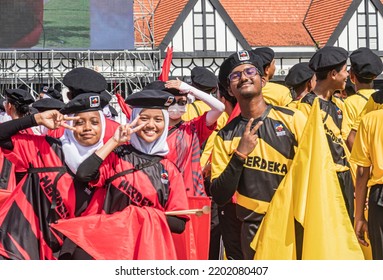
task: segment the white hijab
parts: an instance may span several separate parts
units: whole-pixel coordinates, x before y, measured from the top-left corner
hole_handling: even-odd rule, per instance
[[[99,141],[95,144],[91,146],[83,146],[75,139],[73,131],[68,129],[65,129],[64,135],[60,138],[62,145],[63,152],[65,157],[65,161],[67,165],[74,174],[76,174],[79,165],[87,158],[104,144],[103,140],[105,133],[105,119],[104,115],[102,111],[98,111],[100,116],[101,124],[102,128],[101,135]],[[73,126],[73,121],[68,121],[69,126]]]
[[[169,148],[167,142],[167,138],[169,122],[169,115],[167,110],[161,109],[164,117],[165,125],[164,130],[162,134],[158,139],[151,143],[149,143],[138,137],[136,133],[133,133],[131,136],[130,142],[133,147],[139,151],[146,154],[153,155],[164,156],[168,154]],[[133,108],[131,118],[130,123],[140,114],[143,108]]]

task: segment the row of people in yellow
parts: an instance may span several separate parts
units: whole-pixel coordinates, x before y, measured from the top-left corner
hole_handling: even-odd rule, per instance
[[[348,230],[354,226],[354,216],[360,226],[356,228],[360,243],[365,244],[361,237],[367,229],[361,200],[365,199],[366,194],[356,189],[356,211],[354,207],[355,180],[360,189],[361,174],[368,177],[364,171],[355,173],[350,162],[350,137],[355,137],[358,123],[363,115],[380,107],[383,102],[383,94],[379,91],[375,92],[373,81],[383,71],[383,65],[379,57],[368,48],[360,48],[348,55],[347,51],[339,47],[324,47],[316,52],[309,62],[299,63],[290,69],[285,81],[287,87],[271,82],[275,69],[274,52],[269,48],[260,48],[250,51],[240,51],[233,54],[224,61],[219,70],[219,88],[217,96],[225,104],[226,111],[218,120],[217,127],[205,144],[200,163],[207,177],[211,176],[211,182],[205,182],[206,191],[218,205],[219,213],[224,216],[219,218],[227,259],[253,259],[256,253],[250,244],[254,238],[278,186],[289,171],[296,152],[302,140],[301,135],[314,103],[318,98],[323,128],[330,152],[337,181],[333,186],[340,189],[342,205],[348,215],[349,224],[345,225]],[[376,145],[369,140],[369,147],[363,142],[362,151],[351,158],[352,163],[366,168],[372,166],[373,178],[379,175]],[[371,240],[374,259],[382,259],[383,256],[376,247],[382,247],[382,237],[379,233],[379,228],[374,227],[374,241]],[[296,232],[296,258],[302,258],[302,251],[304,224],[295,224]],[[352,81],[356,94],[343,100],[335,96],[336,91],[345,91],[347,79]],[[233,118],[232,114],[235,104],[229,99],[234,97],[241,111],[239,116]],[[368,127],[376,127],[377,116]],[[230,232],[230,238],[224,238],[224,232]],[[370,223],[377,223],[382,229],[381,223],[373,219]],[[380,180],[375,178],[373,185],[380,184]],[[351,66],[349,71],[346,66],[349,58]],[[374,156],[369,158],[371,152],[367,149],[372,149]],[[381,216],[375,207],[375,213]],[[320,169],[317,176],[322,176]]]

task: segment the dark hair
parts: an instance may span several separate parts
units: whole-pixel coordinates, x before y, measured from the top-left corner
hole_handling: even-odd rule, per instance
[[[291,97],[294,99],[292,100],[296,100],[296,99],[304,90],[307,86],[307,83],[310,79],[307,80],[301,83],[300,84],[293,87],[290,87],[290,89]]]
[[[18,102],[9,98],[7,101],[8,102],[14,106],[17,114],[20,117],[22,117],[30,114],[30,109],[28,104],[21,104]]]
[[[319,81],[324,80],[326,79],[329,72],[333,70],[338,71],[336,72],[340,72],[341,71],[343,67],[346,63],[342,63],[340,64],[335,66],[331,69],[319,72],[314,73],[316,74],[316,79]]]
[[[225,88],[220,84],[219,85],[219,92],[222,97],[223,97],[232,104],[233,108],[237,103],[237,99],[233,96],[231,96]]]
[[[348,77],[346,84],[345,90],[347,94],[347,96],[350,96],[356,93],[354,86],[351,82],[351,81]]]
[[[356,74],[355,75],[355,76],[358,82],[364,84],[371,84],[369,83],[373,82],[374,79],[369,79],[363,78],[359,76]]]

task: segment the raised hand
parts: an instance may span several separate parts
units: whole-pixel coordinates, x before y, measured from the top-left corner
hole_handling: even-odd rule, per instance
[[[131,137],[132,134],[142,129],[146,124],[146,122],[141,124],[137,126],[136,125],[140,116],[138,116],[130,123],[128,123],[124,125],[120,125],[117,129],[113,137],[114,141],[115,141],[119,144],[122,144],[127,142],[130,141]]]
[[[174,88],[178,90],[180,90],[180,89],[182,82],[183,81],[181,81],[177,78],[176,80],[172,80],[166,81],[165,86],[167,88]]]
[[[253,151],[256,146],[258,142],[258,136],[257,132],[259,128],[263,123],[264,122],[260,121],[251,129],[251,126],[254,120],[252,117],[248,122],[245,129],[238,146],[237,149],[238,152],[246,156],[247,156]]]
[[[59,111],[55,110],[47,110],[49,111],[42,112],[35,115],[35,119],[38,125],[43,125],[49,129],[56,129],[62,126],[68,129],[75,130],[75,128],[70,126],[66,123],[66,121],[71,120],[76,120],[80,117],[69,117],[62,114]]]

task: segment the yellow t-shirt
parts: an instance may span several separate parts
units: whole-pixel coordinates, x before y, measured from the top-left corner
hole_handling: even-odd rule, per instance
[[[293,100],[291,94],[290,89],[285,86],[275,83],[271,82],[267,82],[265,86],[262,89],[262,93],[266,103],[271,104],[277,106],[285,106],[291,102]]]
[[[290,103],[286,105],[286,107],[296,109],[298,109],[298,104],[299,100],[294,100],[296,101],[291,101]]]
[[[372,94],[371,95],[366,104],[354,123],[353,124],[351,128],[356,131],[357,131],[362,117],[368,113],[379,109],[383,108],[383,92],[381,91],[377,91]]]
[[[223,112],[217,121],[217,126],[216,128],[209,137],[206,142],[205,147],[202,154],[200,159],[201,167],[203,168],[206,164],[210,156],[213,149],[214,143],[214,139],[220,129],[221,129],[225,126],[229,116],[226,112]]]
[[[350,162],[351,162],[363,167],[368,167],[372,166],[371,175],[367,185],[369,187],[378,184],[383,184],[383,128],[382,124],[383,114],[383,110],[378,110],[366,114],[361,120],[359,128],[357,132],[351,155]]]
[[[237,200],[237,217],[242,220],[252,221],[259,220],[260,215],[264,215],[271,199],[283,178],[286,174],[290,167],[295,154],[296,149],[301,139],[301,135],[306,122],[306,118],[300,111],[283,107],[268,105],[272,107],[262,118],[263,124],[258,131],[258,143],[254,149],[248,156],[244,164],[244,168],[238,185],[236,194]],[[215,138],[212,156],[211,176],[212,181],[220,176],[229,163],[233,154],[239,143],[248,121],[240,115],[234,119],[222,129],[218,133]],[[258,119],[253,122],[255,123],[261,119]]]
[[[345,106],[344,115],[344,119],[347,125],[348,125],[348,129],[350,130],[365,106],[367,102],[370,97],[375,91],[375,89],[361,89],[355,94],[351,96],[346,98],[344,101]]]
[[[182,120],[185,121],[189,121],[197,117],[201,116],[206,112],[211,110],[210,106],[207,105],[207,104],[200,100],[196,100],[195,102],[188,104],[187,105],[187,110],[182,116]]]

